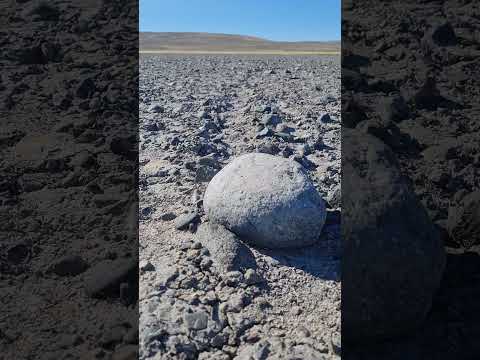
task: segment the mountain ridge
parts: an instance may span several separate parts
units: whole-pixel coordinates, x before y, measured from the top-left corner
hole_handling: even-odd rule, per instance
[[[250,52],[254,53],[261,52],[313,52],[338,53],[340,50],[340,41],[275,41],[254,36],[234,34],[196,32],[140,32],[139,43],[141,52]]]

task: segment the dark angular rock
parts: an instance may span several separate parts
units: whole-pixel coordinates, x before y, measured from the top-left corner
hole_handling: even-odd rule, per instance
[[[329,114],[327,113],[323,114],[319,117],[319,118],[322,123],[330,123],[332,120]]]
[[[160,129],[157,123],[151,123],[149,124],[145,124],[143,128],[147,131],[152,132],[156,132],[160,130]]]
[[[116,137],[111,140],[110,145],[111,150],[114,154],[121,155],[129,159],[133,160],[137,158],[138,154],[136,146],[137,141],[135,137],[130,137],[126,138],[122,137]]]
[[[265,114],[262,119],[262,123],[266,126],[275,126],[281,123],[282,121],[282,120],[279,115],[275,114]]]
[[[452,100],[448,99],[441,94],[437,87],[435,78],[433,76],[429,76],[426,80],[422,87],[415,93],[413,98],[413,102],[417,109],[435,110],[439,107],[454,108],[461,108],[461,105],[457,103]]]
[[[35,64],[45,64],[47,63],[47,59],[44,55],[40,46],[33,46],[35,47],[27,48],[23,49],[17,52],[16,56],[17,60],[20,64],[30,65]]]
[[[170,221],[174,220],[177,216],[173,213],[171,212],[166,213],[162,214],[160,218],[164,221]]]
[[[81,256],[75,255],[70,255],[62,258],[55,262],[48,270],[60,276],[75,276],[80,274],[84,272],[88,268],[88,264]]]
[[[279,153],[280,151],[279,147],[275,144],[261,144],[257,147],[257,151],[260,153],[264,153],[272,155],[275,155]]]
[[[436,26],[431,33],[431,37],[434,43],[440,46],[449,46],[457,44],[457,38],[454,31],[453,26],[449,23],[443,23],[443,24]]]
[[[60,13],[60,12],[57,8],[52,5],[47,3],[48,2],[40,2],[28,15],[32,15],[33,21],[57,21],[59,17]]]
[[[7,252],[7,260],[11,263],[16,265],[21,263],[25,261],[29,258],[30,254],[30,250],[28,246],[24,244],[19,244],[9,248]]]
[[[93,79],[89,78],[87,78],[82,81],[78,87],[76,92],[76,96],[82,99],[86,99],[92,96],[94,93],[96,89],[95,83],[94,83]]]

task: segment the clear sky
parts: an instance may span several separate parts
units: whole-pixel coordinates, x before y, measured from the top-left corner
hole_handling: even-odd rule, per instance
[[[236,34],[262,37],[272,40],[297,41],[313,41],[340,40],[341,26],[341,0],[336,0],[140,0],[140,31],[169,32],[203,32]]]

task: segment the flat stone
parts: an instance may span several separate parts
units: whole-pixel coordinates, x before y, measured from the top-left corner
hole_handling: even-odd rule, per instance
[[[168,175],[168,171],[170,167],[171,166],[169,162],[165,160],[152,160],[142,167],[140,171],[141,174],[147,177],[164,177]]]
[[[168,212],[163,214],[159,217],[164,221],[171,221],[175,219],[177,217],[176,214],[175,214],[171,212]]]
[[[196,212],[190,212],[192,213],[183,214],[177,217],[175,221],[175,228],[178,230],[184,230],[188,229],[189,225],[194,222],[198,220],[199,216]]]
[[[148,111],[154,113],[163,113],[164,111],[164,107],[156,102],[149,107]]]

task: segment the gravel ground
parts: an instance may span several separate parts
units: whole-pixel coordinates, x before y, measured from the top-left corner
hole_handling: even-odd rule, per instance
[[[472,359],[479,350],[478,336],[479,330],[478,302],[473,301],[479,294],[480,248],[478,230],[478,206],[480,184],[479,180],[480,96],[478,74],[480,66],[478,40],[479,2],[453,0],[420,2],[411,0],[399,2],[342,2],[342,44],[343,60],[342,77],[343,124],[348,127],[362,129],[380,139],[396,153],[402,173],[408,178],[416,195],[443,236],[447,258],[443,279],[426,320],[419,330],[406,333],[404,337],[344,347],[343,355],[345,359],[373,358],[378,359]]]
[[[145,56],[140,59],[140,325],[141,359],[286,359],[330,359],[340,357],[340,300],[341,294],[339,236],[340,214],[340,63],[338,57],[218,56]],[[294,159],[304,166],[319,192],[328,203],[327,222],[317,243],[310,247],[293,250],[267,250],[250,247],[256,261],[256,267],[245,271],[219,272],[212,264],[208,251],[199,243],[195,233],[198,223],[206,221],[201,201],[206,187],[215,173],[235,157],[249,152],[261,152]]]
[[[0,132],[0,274],[0,359],[52,359],[135,358],[138,351],[137,260],[137,199],[136,188],[138,67],[136,42],[138,11],[137,3],[130,1],[84,3],[55,0],[47,3],[34,1],[11,3],[0,14],[2,26],[2,48],[0,86],[0,114],[2,121]]]

